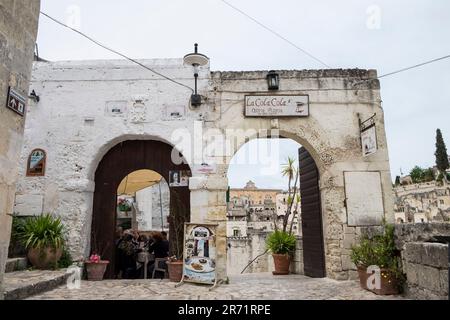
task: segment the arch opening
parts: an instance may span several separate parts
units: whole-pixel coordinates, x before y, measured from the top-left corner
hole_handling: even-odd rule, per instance
[[[156,203],[162,202],[160,213],[156,219],[160,221],[161,230],[143,230],[143,234],[154,232],[168,231],[169,249],[168,255],[182,256],[182,247],[184,222],[190,221],[190,192],[188,187],[187,180],[191,175],[190,167],[186,163],[176,164],[172,162],[171,157],[173,146],[160,141],[150,140],[128,140],[120,143],[111,148],[100,161],[95,174],[95,185],[91,231],[91,252],[95,252],[101,255],[103,259],[110,261],[104,277],[113,278],[117,277],[116,241],[117,229],[121,222],[129,221],[123,227],[140,228],[136,213],[139,209],[138,199],[140,197],[143,208],[150,193],[156,193]],[[146,229],[153,228],[153,222],[141,220],[141,226]],[[125,209],[124,205],[130,207],[131,214],[118,213]],[[174,171],[181,177],[177,181],[173,181]],[[163,190],[166,186],[166,194],[163,198]],[[147,188],[141,189],[144,185]],[[161,194],[158,192],[161,187]]]
[[[269,272],[274,270],[273,261],[269,255],[262,255],[266,249],[266,240],[269,234],[277,229],[292,233],[297,239],[294,261],[291,266],[291,270],[297,273],[303,273],[312,277],[325,277],[325,257],[320,189],[319,188],[319,169],[311,154],[300,144],[295,140],[285,137],[265,137],[253,138],[240,147],[230,163],[228,171],[229,188],[227,200],[227,269],[229,274],[238,274],[242,272]],[[292,168],[295,172],[289,180],[289,172]]]

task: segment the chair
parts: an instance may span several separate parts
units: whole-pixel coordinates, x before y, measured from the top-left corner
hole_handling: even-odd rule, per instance
[[[168,259],[166,258],[156,258],[154,263],[154,267],[152,275],[152,279],[156,278],[155,277],[155,272],[158,271],[163,272],[164,274],[164,278],[166,278],[167,274],[167,265],[166,263]],[[162,268],[161,266],[162,264]]]

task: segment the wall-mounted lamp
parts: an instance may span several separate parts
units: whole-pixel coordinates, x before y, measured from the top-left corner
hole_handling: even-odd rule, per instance
[[[199,67],[202,66],[206,65],[208,63],[209,59],[208,57],[202,54],[198,53],[198,45],[197,42],[194,46],[194,53],[192,53],[185,55],[183,59],[184,63],[184,64],[193,66],[194,70],[195,84],[195,90],[194,94],[191,95],[191,105],[194,106],[200,106],[201,104],[201,96],[197,94],[197,81],[198,77]]]
[[[35,90],[31,90],[33,91],[29,94],[29,98],[35,101],[36,103],[40,101],[40,97],[36,94]]]
[[[267,75],[268,86],[268,90],[278,90],[279,88],[279,76],[275,71],[271,70]]]

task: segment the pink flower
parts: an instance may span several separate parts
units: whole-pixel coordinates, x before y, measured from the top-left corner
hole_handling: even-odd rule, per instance
[[[89,262],[94,263],[99,263],[100,261],[100,256],[97,254],[92,254],[89,259]]]

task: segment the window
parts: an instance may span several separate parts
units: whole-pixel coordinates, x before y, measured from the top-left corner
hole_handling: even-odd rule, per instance
[[[34,149],[30,154],[28,160],[27,167],[27,171],[26,175],[29,176],[44,176],[45,174],[46,158],[46,153],[44,150],[40,149]]]
[[[444,200],[442,199],[439,200],[439,201],[442,206],[444,204]]]
[[[240,236],[240,230],[238,229],[233,229],[233,236],[237,237]]]

